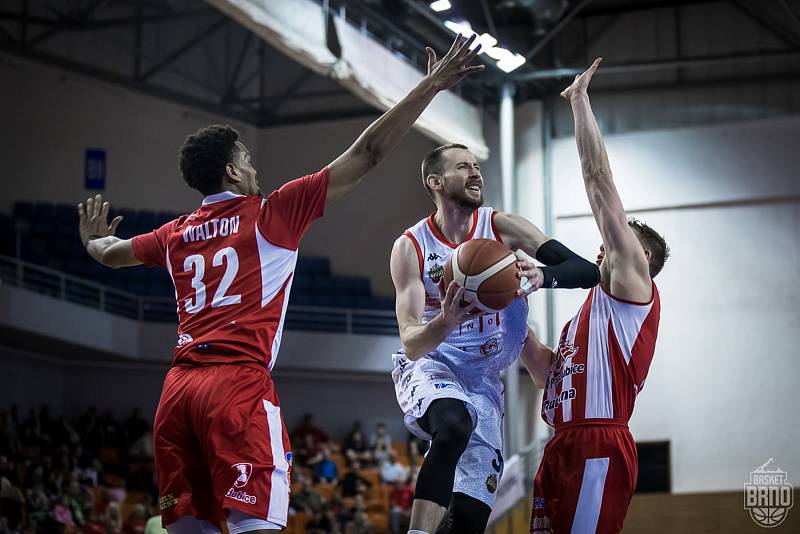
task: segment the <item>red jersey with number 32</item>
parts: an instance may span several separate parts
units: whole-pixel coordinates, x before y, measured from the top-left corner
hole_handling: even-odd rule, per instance
[[[172,364],[200,365],[212,363],[257,362],[272,370],[277,358],[300,240],[312,221],[322,216],[327,192],[328,167],[320,172],[291,181],[265,198],[224,192],[206,197],[199,209],[166,224],[150,233],[133,237],[132,244],[135,256],[146,266],[159,266],[168,271],[174,283],[179,317],[178,340]]]

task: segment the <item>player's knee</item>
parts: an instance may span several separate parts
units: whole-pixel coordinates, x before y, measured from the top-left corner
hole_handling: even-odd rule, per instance
[[[466,447],[472,432],[472,420],[468,412],[462,405],[461,410],[448,413],[439,423],[434,430],[432,445],[441,445],[454,452],[458,452],[459,457]]]

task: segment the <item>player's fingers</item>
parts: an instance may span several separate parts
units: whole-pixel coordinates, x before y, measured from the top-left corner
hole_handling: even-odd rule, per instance
[[[93,217],[99,217],[102,206],[102,196],[99,194],[97,194],[94,199],[93,208]]]
[[[110,207],[110,203],[108,202],[104,202],[101,207],[100,216],[102,221],[106,221],[107,219]]]
[[[477,44],[473,49],[471,49],[464,59],[464,63],[467,64],[472,61],[475,57],[479,55],[482,49],[482,45],[481,44]]]
[[[84,205],[83,203],[79,203],[77,206],[77,210],[79,218],[79,221],[83,221],[86,217]]]
[[[464,75],[469,75],[478,72],[482,71],[485,69],[485,65],[473,65],[475,66],[470,66],[465,68],[463,72],[464,72]]]
[[[428,72],[430,72],[435,64],[437,60],[435,52],[432,48],[426,46],[426,50],[428,59]]]
[[[455,281],[451,281],[446,290],[445,294],[445,298],[444,298],[446,306],[450,306],[452,303],[458,290],[458,287]]]
[[[94,210],[94,199],[91,197],[89,197],[86,202],[86,215],[90,220],[93,218]]]
[[[116,216],[112,221],[109,227],[109,232],[110,230],[111,235],[115,235],[116,233],[117,228],[121,222],[123,218],[123,216]]]
[[[445,56],[446,57],[451,57],[455,52],[461,44],[462,36],[461,34],[457,34],[450,48]]]
[[[466,40],[462,42],[456,54],[459,59],[463,59],[469,53],[471,45],[475,40],[477,34],[473,33],[473,34],[469,36]]]

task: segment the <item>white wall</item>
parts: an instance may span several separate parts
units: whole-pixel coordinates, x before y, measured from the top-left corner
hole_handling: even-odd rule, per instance
[[[800,429],[796,413],[796,377],[800,375],[797,347],[800,342],[800,283],[800,185],[796,172],[796,141],[800,136],[800,119],[792,118],[699,128],[632,133],[605,137],[617,186],[627,209],[665,235],[673,254],[657,281],[663,301],[657,353],[630,425],[637,441],[670,440],[672,448],[672,484],[675,492],[738,490],[748,478],[750,472],[771,457],[788,473],[800,473]],[[586,257],[595,257],[600,240],[584,194],[574,139],[557,139],[554,149],[556,236]],[[557,291],[556,316],[559,326],[569,319],[586,296],[584,291]]]
[[[14,132],[0,146],[0,158],[12,169],[0,185],[0,212],[10,213],[15,200],[76,203],[91,193],[84,189],[84,155],[86,148],[104,148],[107,152],[106,198],[118,207],[168,211],[191,211],[199,205],[200,195],[187,187],[180,176],[177,161],[178,150],[187,135],[213,122],[229,123],[238,129],[252,152],[263,188],[268,191],[295,177],[318,170],[346,150],[370,122],[366,119],[344,120],[260,130],[88,78],[0,55],[0,78],[15,82],[0,84],[0,111],[7,132]],[[434,209],[421,183],[418,165],[435,143],[413,130],[402,144],[350,196],[329,207],[326,218],[313,226],[301,248],[301,254],[330,256],[336,273],[371,277],[375,294],[393,295],[388,269],[389,252],[396,236]]]

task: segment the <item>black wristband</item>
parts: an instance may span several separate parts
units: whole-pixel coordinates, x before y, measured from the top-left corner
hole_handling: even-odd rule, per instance
[[[596,285],[600,280],[599,268],[594,264],[582,258],[555,239],[551,239],[541,245],[537,250],[536,259],[547,266],[541,268],[544,280],[541,287],[548,288],[590,288]]]

